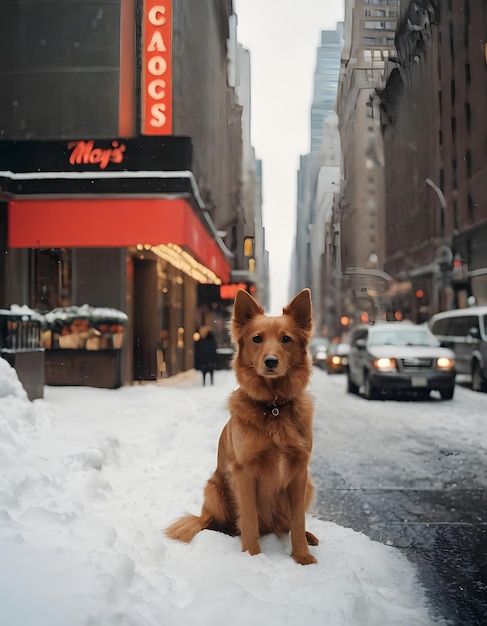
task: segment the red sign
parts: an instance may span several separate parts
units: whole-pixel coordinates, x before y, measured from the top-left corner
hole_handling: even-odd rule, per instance
[[[95,142],[92,140],[88,141],[74,141],[67,144],[68,149],[72,151],[68,161],[72,165],[98,164],[101,169],[105,169],[109,163],[122,163],[126,146],[115,140],[111,142],[111,147],[106,149],[95,147]]]
[[[237,292],[239,289],[248,290],[248,285],[244,282],[236,283],[226,284],[220,285],[220,298],[224,300],[234,300]]]
[[[144,0],[144,14],[142,52],[143,72],[142,99],[142,133],[146,135],[172,135],[172,0]]]

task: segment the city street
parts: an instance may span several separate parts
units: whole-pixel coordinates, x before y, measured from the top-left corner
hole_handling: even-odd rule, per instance
[[[45,399],[29,402],[12,368],[0,358],[0,623],[12,626],[161,625],[190,626],[226,624],[231,613],[233,626],[270,624],[324,626],[465,626],[485,624],[486,606],[485,538],[487,533],[485,451],[487,436],[487,396],[459,386],[452,401],[369,401],[345,392],[345,377],[314,370],[310,388],[315,400],[315,441],[311,467],[317,495],[306,525],[321,541],[313,550],[319,563],[302,569],[290,557],[289,536],[268,536],[261,539],[262,555],[242,554],[240,538],[204,530],[189,546],[169,539],[160,531],[185,512],[199,512],[204,486],[214,468],[218,437],[228,417],[227,399],[237,383],[231,370],[216,371],[214,385],[202,386],[200,373],[194,370],[153,383],[128,386],[115,390],[86,387],[45,386]]]
[[[487,480],[486,465],[487,395],[475,393],[465,386],[457,385],[453,401],[443,402],[433,395],[428,401],[367,401],[363,397],[346,394],[346,375],[330,376],[315,368],[312,387],[316,402],[314,451],[312,469],[317,491],[315,509],[320,517],[364,533],[371,538],[403,549],[405,555],[418,566],[421,580],[435,609],[452,624],[465,625],[487,624]]]

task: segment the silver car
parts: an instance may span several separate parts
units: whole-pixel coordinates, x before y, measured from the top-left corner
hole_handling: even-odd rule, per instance
[[[362,389],[365,397],[370,400],[394,393],[411,393],[426,398],[432,390],[438,390],[443,400],[453,399],[455,384],[455,357],[452,350],[441,347],[440,343],[426,326],[419,326],[406,322],[385,322],[357,327],[352,334],[347,375],[348,393],[358,393]]]

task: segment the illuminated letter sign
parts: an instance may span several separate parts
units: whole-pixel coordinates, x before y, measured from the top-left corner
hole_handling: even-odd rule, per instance
[[[75,141],[67,143],[67,148],[72,151],[69,158],[70,165],[97,164],[101,169],[105,169],[109,163],[114,163],[118,164],[122,163],[126,146],[115,140],[111,142],[111,148],[105,149],[97,148],[93,140],[87,141]]]
[[[143,61],[142,93],[143,97],[142,116],[142,133],[146,135],[170,135],[172,131],[172,19],[171,8],[172,0],[144,0],[144,20],[142,57]]]

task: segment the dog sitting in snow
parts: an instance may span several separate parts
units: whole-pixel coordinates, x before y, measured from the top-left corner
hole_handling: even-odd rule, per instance
[[[308,345],[312,335],[312,313],[310,291],[304,288],[284,310],[281,316],[267,317],[257,301],[244,290],[238,290],[235,300],[231,331],[237,350],[233,366],[239,386],[229,398],[230,418],[220,436],[216,471],[206,484],[201,516],[187,515],[172,524],[165,532],[171,538],[189,543],[200,530],[209,529],[241,536],[242,550],[254,555],[260,553],[259,536],[272,533],[277,535],[291,532],[292,556],[298,564],[317,563],[308,546],[318,546],[318,538],[305,530],[305,513],[312,501],[314,490],[308,469],[312,447],[313,402],[306,390],[311,373]]]

